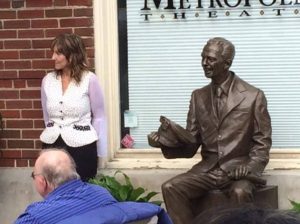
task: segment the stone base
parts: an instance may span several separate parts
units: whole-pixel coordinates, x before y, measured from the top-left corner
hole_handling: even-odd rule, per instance
[[[228,206],[228,207],[232,206],[236,206],[236,204],[232,201],[228,197],[225,193],[219,190],[214,190],[209,192],[208,193],[208,194],[200,199],[198,199],[193,202],[195,206],[193,207],[195,208],[194,212],[195,216],[200,213],[207,209],[210,209],[216,207],[221,207]],[[278,187],[276,186],[266,186],[256,190],[254,193],[254,202],[253,202],[256,206],[264,208],[272,208],[277,209],[278,207]]]

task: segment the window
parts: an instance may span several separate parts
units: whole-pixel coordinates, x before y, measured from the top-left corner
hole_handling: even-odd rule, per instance
[[[208,39],[217,36],[222,36],[233,42],[236,48],[236,55],[231,69],[235,71],[237,75],[263,90],[267,96],[273,129],[273,148],[295,149],[300,147],[300,117],[298,113],[300,106],[300,63],[299,59],[300,33],[298,27],[300,4],[292,1],[287,4],[282,1],[223,1],[227,4],[222,1],[180,0],[126,0],[121,0],[117,2],[119,7],[120,97],[121,139],[127,133],[131,135],[135,141],[133,148],[138,149],[150,148],[147,142],[147,134],[159,128],[159,116],[164,115],[185,127],[185,123],[191,91],[206,85],[209,81],[204,77],[201,66],[201,50]],[[125,6],[127,15],[125,16]]]

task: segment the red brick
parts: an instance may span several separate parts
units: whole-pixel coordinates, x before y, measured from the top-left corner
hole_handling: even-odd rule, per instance
[[[63,29],[46,29],[45,32],[45,36],[48,37],[55,37],[62,33],[72,33],[72,28],[65,28]]]
[[[16,167],[28,167],[29,165],[29,160],[25,159],[17,159],[16,162]]]
[[[90,57],[88,60],[88,64],[90,68],[94,68],[95,64],[94,63],[94,59],[90,59]]]
[[[12,3],[12,8],[20,8],[24,7],[24,4],[25,0],[13,0]]]
[[[17,110],[2,110],[1,113],[4,119],[5,118],[20,118],[20,112]]]
[[[42,131],[43,130],[22,130],[22,138],[25,139],[38,139]]]
[[[44,36],[44,31],[42,30],[36,30],[30,29],[32,30],[18,30],[18,37],[21,38],[43,38]]]
[[[39,79],[45,76],[45,71],[41,70],[22,70],[24,71],[19,71],[19,78],[26,79],[34,79],[38,78]],[[53,69],[53,66],[52,67]]]
[[[47,39],[49,40],[42,39],[44,40],[34,40],[32,41],[32,45],[34,49],[39,48],[50,48],[52,40],[53,39]]]
[[[43,117],[42,110],[24,110],[20,113],[22,114],[22,118],[26,118],[41,119]]]
[[[41,94],[40,90],[21,90],[20,93],[20,98],[23,99],[39,99],[41,98]]]
[[[0,167],[15,167],[15,160],[13,159],[0,159]]]
[[[5,61],[5,69],[27,69],[31,68],[31,61],[27,61],[23,60],[21,61]]]
[[[21,150],[1,150],[1,153],[0,153],[2,156],[0,157],[5,158],[21,158],[22,154]]]
[[[40,150],[22,150],[22,158],[35,159],[39,156]]]
[[[4,62],[2,61],[0,61],[0,69],[4,69]],[[2,72],[1,70],[0,77],[1,79],[2,76]]]
[[[86,50],[88,58],[94,58],[95,56],[95,49],[93,48],[87,48]]]
[[[21,59],[25,59],[29,58],[27,59],[41,58],[45,58],[45,50],[21,50],[20,53],[20,57]]]
[[[87,27],[89,28],[77,28],[74,30],[74,34],[75,33],[82,37],[87,36],[93,36],[94,34],[94,29],[91,27]]]
[[[77,17],[85,16],[86,17],[93,17],[93,9],[91,8],[77,8],[79,9],[74,9],[74,16]]]
[[[31,109],[33,108],[33,104],[31,100],[8,100],[7,99],[6,104],[7,109]]]
[[[34,101],[33,102],[33,108],[36,109],[41,109],[42,107],[41,102],[39,99],[38,101],[36,100]]]
[[[7,138],[20,139],[21,135],[20,130],[4,130],[2,136],[2,138]]]
[[[26,6],[27,8],[32,7],[48,7],[52,6],[52,0],[37,0],[39,1],[35,0],[26,0]]]
[[[46,50],[46,58],[52,58],[53,52],[49,49],[50,50]]]
[[[92,6],[92,2],[93,4],[92,0],[68,0],[68,5],[72,5],[85,6]]]
[[[28,87],[40,87],[41,85],[42,79],[34,79],[32,80],[27,80],[27,83]]]
[[[0,38],[3,39],[16,38],[17,36],[17,31],[15,30],[1,30],[0,33]]]
[[[37,159],[29,159],[28,162],[29,160],[29,165],[30,167],[34,167],[36,160]]]
[[[34,128],[44,129],[45,128],[45,124],[43,120],[34,120]]]
[[[11,0],[1,0],[0,3],[0,8],[10,8],[10,4]]]
[[[0,74],[0,79],[12,79],[17,78],[17,71],[1,71]],[[1,61],[0,64],[1,66]],[[3,67],[4,69],[4,66]]]
[[[34,146],[34,141],[32,140],[8,140],[8,148],[28,148],[32,149]],[[20,155],[21,157],[21,152]]]
[[[48,60],[37,60],[33,61],[32,68],[35,69],[53,69],[54,67],[54,61],[50,59]]]
[[[6,40],[8,41],[4,41],[4,48],[9,49],[26,49],[31,48],[31,41],[29,40]]]
[[[14,80],[14,87],[17,88],[25,88],[26,86],[26,81],[21,79],[16,79],[18,80]]]
[[[31,24],[32,28],[56,28],[58,27],[58,23],[57,19],[41,19],[37,20],[32,20]]]
[[[45,13],[46,17],[71,17],[72,15],[72,9],[51,9],[49,10],[45,10]]]
[[[83,41],[85,45],[85,47],[93,47],[94,45],[94,39],[92,38],[83,38]]]
[[[89,27],[93,25],[93,20],[90,18],[73,18],[71,19],[61,19],[60,22],[60,26],[63,27]]]
[[[19,52],[15,50],[14,51],[10,50],[7,51],[3,50],[5,51],[0,51],[0,60],[2,59],[6,60],[7,59],[18,59],[19,57]]]
[[[19,91],[14,90],[10,91],[7,90],[3,91],[5,90],[0,90],[0,99],[15,99],[19,98]]]
[[[12,10],[0,10],[0,19],[16,19],[16,11]]]
[[[9,29],[26,28],[30,28],[30,21],[28,20],[5,20],[7,21],[3,21],[3,25],[4,29]]]
[[[35,140],[35,149],[42,149],[42,142],[39,140]]]
[[[67,2],[67,0],[54,0],[54,6],[66,6]]]
[[[0,88],[12,88],[12,80],[1,80],[0,83]]]
[[[8,120],[7,118],[6,123],[6,128],[20,128],[24,129],[33,128],[33,120]]]
[[[0,148],[5,149],[7,148],[7,142],[8,141],[1,139],[2,135],[0,131]],[[1,158],[1,153],[0,156]]]
[[[17,12],[17,16],[19,19],[30,18],[44,18],[44,10],[38,10],[34,9],[36,10],[20,10]]]
[[[4,101],[0,101],[0,109],[5,109],[5,105]]]

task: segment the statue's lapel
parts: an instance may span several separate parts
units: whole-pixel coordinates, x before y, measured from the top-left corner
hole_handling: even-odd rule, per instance
[[[222,110],[220,119],[219,120],[219,126],[227,115],[237,106],[244,100],[245,96],[242,92],[246,91],[245,87],[239,82],[238,83],[238,79],[235,77],[232,82],[230,89],[229,89],[227,101]]]

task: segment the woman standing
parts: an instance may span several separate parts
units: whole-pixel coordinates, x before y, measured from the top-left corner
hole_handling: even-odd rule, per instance
[[[84,44],[81,38],[74,34],[61,34],[52,41],[51,48],[53,52],[52,58],[55,63],[55,70],[47,74],[42,80],[41,95],[43,114],[46,128],[41,134],[40,139],[43,143],[43,148],[55,147],[64,148],[68,151],[73,158],[76,164],[78,172],[82,180],[86,181],[96,175],[98,162],[97,149],[99,156],[105,156],[107,148],[107,128],[104,107],[103,94],[95,74],[88,70],[86,52]]]

